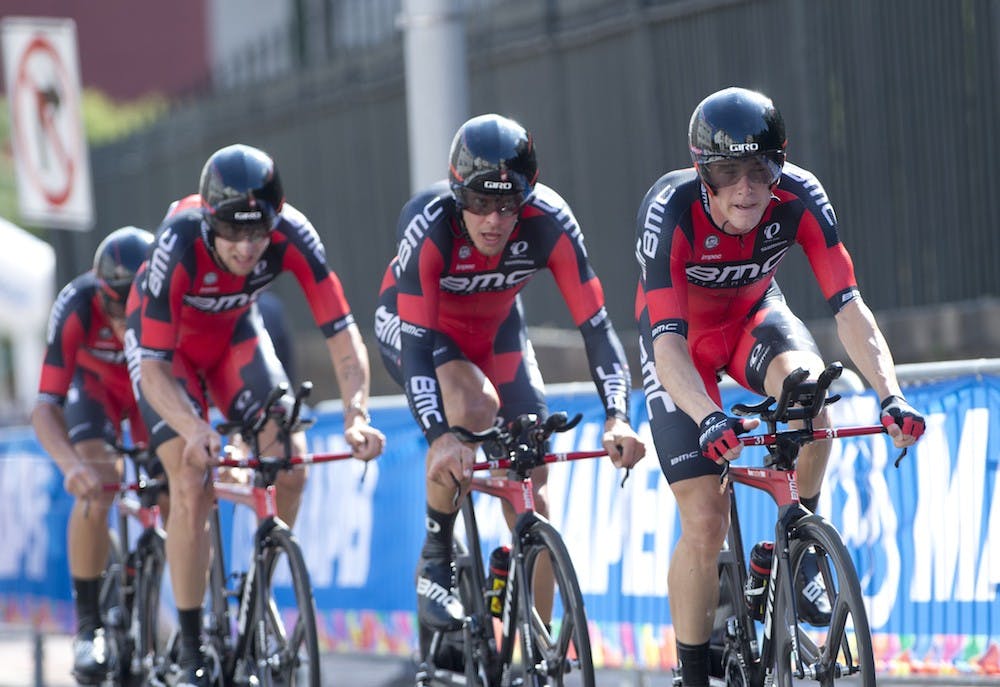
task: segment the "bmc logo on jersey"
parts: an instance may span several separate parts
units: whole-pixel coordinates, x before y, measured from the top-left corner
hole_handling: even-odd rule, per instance
[[[729,148],[730,152],[753,152],[759,150],[759,144],[750,142],[752,143],[736,143],[730,144]]]
[[[240,308],[249,305],[252,299],[251,295],[246,293],[238,293],[211,297],[213,296],[200,296],[184,295],[184,303],[200,311],[216,313]]]
[[[517,270],[506,274],[498,272],[478,274],[467,276],[461,276],[451,275],[444,277],[440,280],[440,285],[443,290],[450,293],[464,294],[488,291],[500,291],[513,287],[530,278],[536,270]]]
[[[745,286],[755,282],[774,270],[784,255],[790,248],[786,246],[761,263],[755,262],[747,262],[712,265],[690,265],[686,270],[688,281],[694,284],[710,288],[735,288]]]

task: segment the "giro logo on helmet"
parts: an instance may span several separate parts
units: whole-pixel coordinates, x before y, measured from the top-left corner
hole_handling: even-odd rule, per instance
[[[511,190],[513,187],[513,183],[508,181],[490,181],[486,180],[483,185],[484,189],[493,190]]]
[[[238,211],[234,212],[233,217],[234,221],[238,222],[255,221],[262,220],[263,214],[259,209],[254,211]]]
[[[752,143],[736,143],[730,144],[729,149],[732,152],[751,152],[756,151],[760,148],[758,143],[750,142]]]

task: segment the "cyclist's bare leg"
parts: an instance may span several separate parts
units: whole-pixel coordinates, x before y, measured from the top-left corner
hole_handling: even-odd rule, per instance
[[[449,424],[453,426],[461,426],[474,432],[482,431],[492,426],[499,409],[499,398],[492,384],[478,367],[469,361],[459,359],[444,363],[436,369],[444,403],[445,414]],[[427,478],[426,483],[427,503],[434,509],[443,513],[454,513],[457,509],[455,502],[455,489],[438,483]],[[463,496],[469,484],[462,484]]]
[[[67,531],[68,557],[71,576],[78,579],[91,580],[100,577],[106,566],[110,544],[108,532],[108,513],[114,498],[114,493],[105,493],[102,497],[84,500],[80,499],[75,500],[70,516]],[[101,483],[116,484],[120,478],[118,457],[109,450],[103,439],[90,439],[76,443],[73,448],[96,473]]]
[[[533,587],[535,599],[535,607],[544,621],[548,623],[551,619],[554,595],[554,576],[549,558],[546,554],[542,554],[537,560]],[[547,485],[548,470],[547,466],[541,466],[531,471],[536,512],[544,517],[548,518]],[[516,516],[512,507],[504,501],[502,505],[504,516],[509,526],[512,530]]]
[[[293,526],[296,520],[307,478],[308,470],[303,466],[299,465],[289,471],[283,471],[279,474],[275,485],[276,489],[275,494],[277,514],[289,527]],[[282,455],[283,448],[276,439],[278,428],[274,421],[269,421],[260,434],[260,449],[263,455]],[[304,455],[307,451],[307,443],[304,430],[291,434],[291,455]]]
[[[206,472],[185,464],[183,458],[184,440],[178,436],[167,441],[156,451],[165,469],[170,485],[170,512],[166,527],[166,551],[175,603],[181,610],[201,607],[206,587],[209,562],[210,543],[207,528],[209,515],[212,504],[212,493]]]
[[[707,475],[674,482],[671,486],[680,513],[681,523],[681,535],[671,557],[668,578],[670,608],[677,640],[687,645],[698,645],[709,641],[716,607],[718,603],[718,582],[717,559],[729,526],[729,499],[727,494],[720,493],[718,476]]]
[[[815,497],[820,491],[831,449],[830,439],[807,444],[800,451],[797,466],[798,483],[800,496],[804,498]],[[810,379],[815,380],[824,367],[823,361],[811,352],[801,351],[788,351],[775,357],[768,367],[765,379],[765,391],[776,398],[781,394],[782,385],[788,374],[800,367],[810,371]],[[819,429],[829,427],[828,413],[824,409],[813,423],[814,428]],[[802,427],[802,422],[790,423],[790,427]]]

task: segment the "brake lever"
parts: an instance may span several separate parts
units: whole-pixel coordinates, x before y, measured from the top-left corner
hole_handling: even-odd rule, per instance
[[[907,455],[908,447],[903,447],[894,462],[894,467],[898,469],[903,458]]]
[[[620,483],[620,488],[624,488],[625,483],[629,477],[630,476],[631,468],[625,468],[625,474]]]

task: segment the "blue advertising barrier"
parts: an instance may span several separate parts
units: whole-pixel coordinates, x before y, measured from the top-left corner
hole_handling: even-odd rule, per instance
[[[1000,576],[1000,472],[997,468],[1000,408],[1000,377],[978,375],[908,387],[907,398],[928,417],[928,433],[895,469],[896,452],[884,436],[834,440],[819,511],[838,527],[855,559],[866,597],[880,671],[993,673],[1000,670],[1000,606],[995,599]],[[375,399],[372,420],[389,437],[385,455],[367,466],[353,460],[314,466],[295,528],[311,571],[324,645],[330,649],[408,655],[415,645],[413,573],[423,535],[425,443],[402,399]],[[574,559],[585,599],[597,661],[604,665],[668,669],[676,663],[666,584],[670,553],[680,533],[676,506],[652,450],[624,482],[607,458],[551,466],[549,476],[550,519],[561,529]],[[64,538],[71,500],[63,491],[61,474],[26,427],[0,431],[0,621],[26,621],[52,630],[71,631],[73,618]],[[553,441],[556,452],[599,448],[604,415],[592,386],[555,387],[549,395],[551,409],[584,414],[583,423]],[[766,495],[746,488],[738,495],[747,543],[772,537],[775,508]],[[229,561],[246,561],[254,523],[248,510],[222,507]],[[836,425],[872,424],[878,418],[878,400],[870,392],[847,395],[830,409]],[[340,412],[320,412],[310,435],[310,451],[345,451]],[[498,503],[486,496],[476,503],[485,549],[509,540]],[[633,396],[634,417],[642,435],[649,440],[646,407],[640,391]],[[746,449],[741,460],[748,465],[761,462],[763,449]],[[723,392],[726,405],[754,398],[732,389]]]

